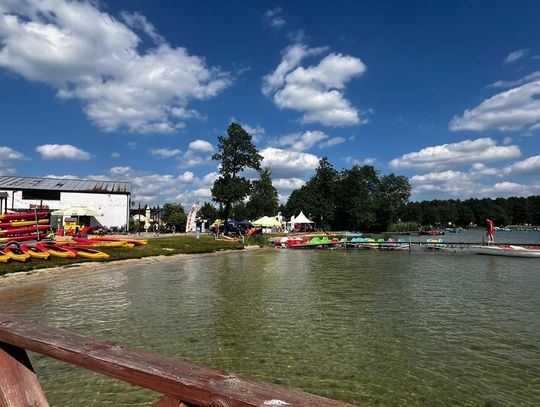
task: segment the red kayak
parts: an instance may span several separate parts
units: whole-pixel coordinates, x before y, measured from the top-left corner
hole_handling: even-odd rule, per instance
[[[21,227],[36,225],[36,220],[24,220],[22,221],[0,222],[0,229],[5,229]],[[48,219],[38,219],[37,223],[41,225],[50,223]]]
[[[13,235],[27,234],[38,231],[44,231],[48,230],[50,226],[48,225],[39,225],[35,226],[21,227],[2,230],[0,230],[0,236]]]
[[[0,220],[15,220],[28,219],[43,218],[47,216],[48,216],[48,212],[19,212],[21,213],[16,213],[0,214]]]
[[[18,241],[16,242],[23,241],[27,241],[38,240],[47,236],[44,232],[39,234],[35,233],[36,234],[32,234],[17,236],[4,237],[0,237],[0,243],[3,243],[13,241]]]
[[[36,244],[36,247],[45,251],[49,253],[51,256],[63,258],[73,258],[77,257],[76,252],[65,247],[58,246],[52,243],[48,242],[41,242]]]
[[[50,257],[49,253],[39,248],[25,244],[22,244],[20,247],[21,250],[29,255],[33,258],[39,259],[46,260]]]

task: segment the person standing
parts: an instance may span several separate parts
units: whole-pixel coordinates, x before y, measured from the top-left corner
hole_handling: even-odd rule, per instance
[[[486,233],[488,240],[488,244],[494,243],[494,224],[492,220],[490,219],[486,219],[487,225]]]
[[[196,221],[196,239],[199,239],[202,227],[202,220],[201,218],[197,218]]]

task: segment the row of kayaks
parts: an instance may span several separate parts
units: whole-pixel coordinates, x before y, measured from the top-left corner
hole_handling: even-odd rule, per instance
[[[21,212],[4,214],[0,214],[0,243],[17,242],[32,240],[38,240],[46,237],[47,232],[50,228],[48,212],[32,212]]]
[[[130,247],[147,244],[147,240],[141,239],[128,239],[108,237],[86,238],[82,238],[74,237],[73,239],[60,241],[43,241],[32,243],[26,243],[20,244],[13,241],[7,244],[4,248],[0,250],[0,263],[6,263],[10,261],[24,262],[28,262],[33,259],[46,260],[53,257],[58,258],[72,259],[81,258],[98,261],[109,259],[110,255],[93,247]]]

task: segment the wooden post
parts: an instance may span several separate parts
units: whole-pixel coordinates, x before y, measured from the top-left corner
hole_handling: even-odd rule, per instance
[[[49,407],[48,403],[26,352],[24,349],[8,344],[0,342],[0,406],[4,407]]]

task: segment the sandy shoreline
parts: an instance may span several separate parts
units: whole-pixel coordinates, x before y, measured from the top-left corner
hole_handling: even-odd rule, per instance
[[[197,254],[179,254],[167,256],[162,255],[133,259],[118,260],[106,262],[87,262],[57,267],[39,269],[23,272],[9,273],[0,277],[0,290],[11,288],[25,284],[35,283],[40,281],[74,277],[82,273],[97,273],[109,270],[113,267],[117,270],[128,267],[135,264],[139,265],[172,262],[184,259],[203,256],[213,256],[233,252],[242,252],[242,250],[222,250],[217,252]],[[258,246],[247,246],[244,250],[258,249]]]

